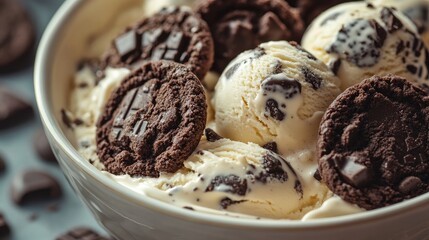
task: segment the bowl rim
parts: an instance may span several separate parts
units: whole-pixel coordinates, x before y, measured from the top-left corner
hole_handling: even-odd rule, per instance
[[[56,41],[59,37],[63,26],[89,1],[81,0],[75,0],[73,1],[65,1],[57,11],[49,23],[43,35],[38,48],[35,62],[34,79],[35,96],[41,119],[46,131],[50,134],[58,147],[68,156],[67,161],[70,161],[94,180],[108,188],[117,195],[144,207],[159,213],[184,220],[218,226],[218,227],[266,230],[275,231],[298,231],[316,229],[330,229],[337,227],[355,225],[359,223],[364,223],[369,224],[390,217],[398,216],[412,210],[429,204],[429,193],[414,198],[394,205],[374,210],[343,216],[319,219],[313,219],[304,221],[294,220],[256,219],[238,218],[201,212],[191,211],[175,206],[169,204],[144,195],[123,187],[112,179],[108,177],[91,164],[81,156],[64,134],[59,126],[54,114],[51,109],[50,98],[49,76],[51,71],[52,59],[56,45]]]

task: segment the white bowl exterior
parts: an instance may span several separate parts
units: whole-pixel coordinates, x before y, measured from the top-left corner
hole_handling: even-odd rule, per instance
[[[48,26],[41,43],[36,61],[35,78],[36,96],[41,116],[48,137],[61,166],[72,187],[89,208],[98,221],[116,238],[129,240],[136,239],[247,239],[251,240],[255,239],[316,239],[320,240],[341,239],[374,239],[379,236],[385,239],[426,239],[429,235],[429,196],[427,195],[390,207],[350,216],[304,222],[265,220],[249,220],[210,215],[177,208],[129,191],[105,176],[79,155],[67,139],[66,134],[73,141],[70,131],[61,122],[60,111],[66,104],[77,62],[86,53],[85,49],[94,32],[99,32],[114,14],[130,4],[140,4],[139,0],[118,1],[114,0],[66,1]]]

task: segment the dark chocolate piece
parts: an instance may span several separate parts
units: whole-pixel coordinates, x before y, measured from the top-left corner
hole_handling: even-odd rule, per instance
[[[7,222],[4,216],[0,212],[0,237],[1,239],[5,238],[9,235],[10,235],[11,230],[8,223]]]
[[[19,123],[27,120],[33,117],[33,110],[31,105],[27,102],[22,99],[8,90],[4,88],[0,87],[0,104],[1,102],[0,111],[0,129],[10,127]]]
[[[17,0],[1,0],[0,5],[0,71],[10,70],[12,68],[16,68],[18,62],[21,60],[29,53],[33,46],[35,41],[35,29],[32,21],[26,9]]]
[[[206,128],[205,131],[205,135],[207,139],[207,141],[212,142],[214,142],[218,140],[222,139],[222,137],[216,133],[213,129],[209,128]]]
[[[16,175],[11,185],[11,196],[13,201],[18,205],[23,205],[27,204],[41,200],[48,200],[57,199],[62,196],[62,191],[60,186],[56,179],[48,173],[35,170],[28,170],[17,175]]]

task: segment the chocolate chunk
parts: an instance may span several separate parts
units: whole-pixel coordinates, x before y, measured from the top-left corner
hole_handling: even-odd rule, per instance
[[[274,93],[278,92],[285,96],[283,98],[288,99],[292,98],[296,95],[301,93],[301,85],[297,80],[288,78],[284,73],[279,73],[271,76],[267,78],[261,83],[261,87],[264,91],[264,94]]]
[[[239,176],[235,175],[229,175],[225,176],[217,176],[213,179],[212,179],[210,183],[207,187],[205,191],[205,192],[220,191],[228,192],[234,194],[241,195],[239,196],[244,196],[248,190],[247,180],[245,179],[241,179]],[[222,190],[217,190],[221,186],[228,186],[226,187],[222,187]]]
[[[399,191],[406,194],[410,193],[418,188],[419,188],[422,183],[422,182],[419,177],[410,176],[408,177],[406,177],[399,185]]]
[[[4,216],[0,212],[0,238],[5,238],[9,235],[10,235],[11,230],[8,223],[7,222]]]
[[[215,132],[215,131],[210,128],[206,128],[205,131],[205,135],[208,141],[210,142],[214,142],[221,139],[223,138]]]
[[[346,156],[343,163],[342,161],[341,163],[336,162],[336,164],[342,177],[343,177],[345,181],[354,186],[359,188],[364,187],[372,182],[373,175],[371,171],[368,167],[364,165],[359,163],[360,162],[364,162],[368,160],[364,159],[366,160],[356,159],[360,157],[355,156],[351,155],[353,156]]]
[[[410,73],[415,74],[417,73],[417,67],[413,65],[407,65],[406,68]]]
[[[323,180],[332,191],[345,200],[366,209],[374,209],[390,205],[429,192],[429,178],[427,174],[429,170],[429,163],[426,156],[429,151],[429,100],[424,92],[405,79],[394,75],[389,75],[384,77],[372,77],[348,89],[340,95],[328,109],[323,117],[319,132],[318,147],[319,157],[319,169]]]
[[[8,90],[4,88],[0,87],[0,100],[1,104],[0,109],[0,129],[9,127],[15,125],[19,123],[27,120],[33,116],[33,110],[31,105],[16,95],[12,93]]]
[[[86,227],[80,227],[73,229],[62,235],[57,237],[56,240],[109,240],[109,239],[100,235],[93,230]]]
[[[304,30],[303,23],[297,12],[293,9],[283,0],[272,0],[270,1],[250,0],[226,1],[209,0],[205,1],[201,1],[196,5],[196,10],[209,25],[214,39],[215,49],[215,62],[213,67],[215,71],[222,72],[231,60],[243,51],[255,48],[260,44],[267,41],[286,40],[292,40],[299,41]]]
[[[278,154],[278,150],[277,143],[275,142],[270,142],[262,146],[264,148]]]
[[[213,64],[214,53],[213,46],[213,40],[209,29],[206,23],[198,16],[185,7],[170,7],[164,9],[152,16],[143,20],[135,25],[127,28],[126,31],[116,38],[110,50],[105,55],[104,66],[127,67],[134,69],[138,68],[142,63],[153,60],[169,60],[184,64],[189,67],[194,74],[200,79],[204,77]]]
[[[121,86],[113,92],[97,125],[97,153],[102,163],[106,166],[106,170],[115,175],[128,174],[134,177],[147,176],[156,177],[161,172],[175,172],[183,166],[183,162],[190,156],[197,146],[205,128],[206,118],[206,101],[202,84],[186,66],[169,61],[152,61],[144,64],[122,81]]]
[[[306,67],[302,67],[301,70],[303,72],[304,76],[304,80],[309,83],[310,83],[312,87],[314,90],[318,90],[321,86],[322,81],[322,77],[318,75],[308,68]]]
[[[60,114],[61,112],[61,119],[63,123],[67,128],[71,129],[73,128],[72,123],[73,122],[70,118],[66,110],[65,109],[61,109]]]
[[[245,200],[233,200],[227,197],[226,197],[222,199],[221,198],[220,205],[223,209],[227,209],[229,206],[242,203],[247,201]]]
[[[316,169],[316,170],[313,175],[313,176],[316,180],[320,182],[322,179],[322,177],[321,177],[319,169]]]
[[[6,169],[6,162],[3,156],[1,154],[0,157],[0,174],[4,172]]]
[[[265,112],[274,119],[278,121],[283,121],[286,116],[286,114],[281,110],[277,101],[273,99],[269,99],[266,101],[265,108]]]
[[[342,25],[344,26],[339,31],[334,42],[325,50],[329,53],[334,53],[338,55],[340,59],[346,59],[351,63],[359,67],[370,67],[377,64],[381,53],[380,50],[384,44],[387,34],[383,27],[379,23],[374,20],[370,20],[359,18]],[[331,68],[336,74],[335,65],[331,65]]]
[[[49,174],[48,173],[35,170],[28,170],[15,176],[11,186],[11,195],[12,199],[15,203],[19,205],[23,205],[40,200],[55,199],[59,199],[62,195],[62,191],[60,186],[56,179]]]
[[[43,129],[39,129],[35,134],[33,138],[33,143],[34,149],[40,158],[46,162],[57,163],[57,160],[52,150],[48,140],[45,134]]]
[[[121,60],[125,62],[129,56],[129,55],[134,54],[139,55],[139,48],[137,48],[138,37],[139,37],[134,30],[131,30],[121,35],[114,40],[114,44],[117,51],[121,59]]]
[[[267,153],[263,155],[262,163],[264,171],[258,176],[255,178],[259,181],[263,183],[266,183],[274,179],[278,180],[282,182],[286,182],[288,180],[288,176],[287,172],[283,169],[282,161],[286,161],[279,156],[279,155],[272,152],[267,152]]]
[[[336,75],[338,74],[339,69],[341,65],[341,61],[340,59],[336,59],[336,60],[329,62],[329,64],[328,65],[332,72]]]
[[[381,12],[381,18],[382,20],[385,24],[386,25],[389,32],[392,33],[402,28],[403,26],[402,22],[396,17],[391,8],[385,7],[384,7]]]
[[[33,46],[35,41],[35,30],[33,22],[30,18],[28,13],[24,7],[17,0],[2,0],[0,4],[0,70],[3,71],[10,70],[10,68],[16,68],[17,63],[25,57],[29,53]]]

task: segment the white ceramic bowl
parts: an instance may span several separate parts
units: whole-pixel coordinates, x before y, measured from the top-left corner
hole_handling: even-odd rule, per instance
[[[65,2],[51,21],[46,30],[38,50],[35,69],[35,90],[39,110],[48,138],[64,172],[72,187],[89,208],[98,221],[116,238],[128,240],[137,239],[246,239],[250,240],[257,239],[316,239],[320,240],[335,239],[382,239],[429,239],[429,194],[399,204],[381,209],[348,216],[302,222],[282,220],[264,220],[242,219],[206,214],[182,209],[130,191],[104,175],[86,160],[80,156],[73,146],[72,136],[61,120],[60,110],[65,106],[77,62],[83,56],[88,54],[88,42],[93,38],[93,34],[102,31],[114,15],[128,4],[135,4],[138,0],[71,0]]]

